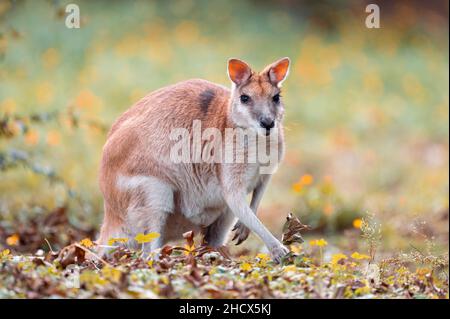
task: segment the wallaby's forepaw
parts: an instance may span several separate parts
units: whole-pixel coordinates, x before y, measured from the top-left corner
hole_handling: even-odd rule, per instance
[[[235,232],[233,237],[232,240],[232,241],[236,240],[235,246],[240,244],[247,239],[250,233],[250,231],[245,225],[238,221],[232,230],[233,231]]]
[[[276,263],[280,263],[282,258],[289,253],[289,249],[284,246],[281,244],[270,248],[270,251],[269,249],[272,258]]]

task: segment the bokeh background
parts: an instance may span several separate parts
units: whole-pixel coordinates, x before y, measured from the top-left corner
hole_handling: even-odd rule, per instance
[[[257,70],[281,57],[288,56],[292,58],[292,70],[283,90],[286,112],[287,154],[264,199],[260,212],[263,222],[278,235],[288,212],[293,212],[313,228],[305,237],[325,237],[331,248],[352,251],[362,245],[360,234],[361,219],[370,213],[381,226],[380,254],[387,255],[410,249],[432,249],[438,253],[448,251],[449,141],[448,1],[376,1],[381,10],[381,29],[368,29],[365,25],[367,1],[89,1],[75,1],[81,9],[81,29],[65,28],[65,6],[72,1],[22,1],[0,0],[0,245],[20,251],[30,251],[46,247],[44,237],[56,247],[86,236],[94,238],[102,218],[102,198],[97,185],[97,170],[107,130],[114,120],[131,105],[150,91],[188,78],[202,78],[229,86],[225,63],[230,56],[245,59]],[[251,252],[261,249],[262,243],[253,236],[240,248]]]

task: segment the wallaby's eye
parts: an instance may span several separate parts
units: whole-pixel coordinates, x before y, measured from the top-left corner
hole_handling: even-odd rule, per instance
[[[274,98],[272,98],[275,103],[279,103],[280,99],[280,94],[277,94],[272,97]]]
[[[240,101],[245,104],[249,102],[250,101],[250,97],[247,95],[244,94],[240,96]]]

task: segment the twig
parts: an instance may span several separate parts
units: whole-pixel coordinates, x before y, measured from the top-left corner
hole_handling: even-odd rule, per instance
[[[89,254],[90,254],[106,265],[110,267],[112,267],[112,265],[110,264],[102,258],[96,254],[94,253],[90,250],[77,243],[74,243],[73,245],[78,248],[79,248],[83,250]]]
[[[95,261],[94,263],[91,259],[90,261],[94,267],[98,270],[100,270],[100,268],[98,268],[96,264],[95,265]]]
[[[52,248],[51,245],[47,239],[48,238],[44,238],[44,239],[46,242],[52,254],[56,253],[55,252]]]

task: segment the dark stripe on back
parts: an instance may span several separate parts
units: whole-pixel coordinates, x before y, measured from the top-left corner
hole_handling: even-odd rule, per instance
[[[207,112],[210,105],[216,94],[214,90],[210,89],[207,89],[200,93],[199,98],[199,102],[201,110],[205,113]]]

